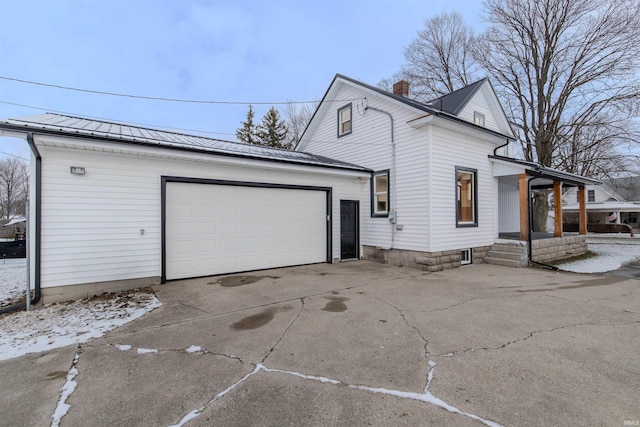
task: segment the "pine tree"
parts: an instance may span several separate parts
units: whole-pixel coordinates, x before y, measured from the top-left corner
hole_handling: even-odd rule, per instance
[[[271,147],[282,148],[289,148],[290,144],[286,140],[288,129],[284,122],[280,117],[278,110],[272,106],[262,119],[262,123],[258,125],[256,135],[258,142],[258,144]]]
[[[242,142],[249,144],[260,145],[260,142],[256,138],[256,127],[253,121],[254,115],[253,109],[250,103],[245,122],[241,122],[242,127],[238,128],[236,132],[236,137]]]

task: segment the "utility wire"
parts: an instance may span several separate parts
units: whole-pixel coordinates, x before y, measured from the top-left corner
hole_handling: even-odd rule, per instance
[[[300,104],[315,103],[319,101],[286,101],[266,102],[226,101],[195,100],[174,98],[157,97],[120,93],[77,88],[53,84],[32,81],[8,77],[0,75],[0,79],[10,81],[28,84],[48,87],[66,90],[112,96],[161,101],[186,103],[207,104],[242,105],[273,105]],[[344,102],[349,100],[325,100],[325,102]]]
[[[34,106],[4,101],[0,100],[0,103],[10,105],[34,109],[41,111],[57,113],[77,117],[112,122],[148,127],[193,132],[217,135],[226,135],[235,136],[235,134],[200,130],[199,129],[181,128],[151,124],[140,123],[136,122],[123,121],[114,119],[79,114]]]

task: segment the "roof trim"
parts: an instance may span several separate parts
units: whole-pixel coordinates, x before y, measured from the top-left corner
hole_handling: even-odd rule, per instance
[[[77,139],[84,139],[121,144],[125,144],[150,147],[212,155],[247,159],[263,161],[342,170],[350,170],[362,172],[371,172],[371,170],[357,165],[332,159],[326,157],[308,153],[310,159],[291,159],[271,157],[264,157],[258,154],[224,151],[219,149],[181,145],[174,143],[153,142],[149,138],[120,135],[116,136],[112,134],[100,135],[90,131],[77,128],[61,129],[47,129],[46,126],[52,126],[42,123],[30,122],[19,119],[8,119],[18,121],[24,121],[23,125],[0,121],[0,130],[25,134],[30,133],[44,135],[51,135]],[[234,144],[240,143],[174,132],[166,132],[171,134],[189,137],[202,138],[208,140]],[[122,126],[130,126],[123,123],[100,121],[98,122]],[[50,113],[54,116],[91,120],[82,118]],[[138,127],[155,132],[165,132],[157,129]],[[284,151],[274,148],[275,151]]]
[[[469,92],[464,95],[464,97],[452,111],[447,111],[448,112],[456,116],[461,112],[471,99],[481,88],[484,82],[490,80],[486,77],[484,78],[452,92],[439,97],[429,102],[429,105],[434,106],[439,102],[442,103],[442,100],[446,98],[455,96],[459,94],[464,91]],[[445,111],[441,107],[440,109],[441,111]]]
[[[517,164],[525,167],[529,175],[539,177],[545,177],[554,178],[560,181],[576,185],[600,185],[603,183],[599,180],[557,170],[552,168],[546,167],[538,163],[501,156],[489,155],[488,157],[492,160],[503,161],[509,163]]]

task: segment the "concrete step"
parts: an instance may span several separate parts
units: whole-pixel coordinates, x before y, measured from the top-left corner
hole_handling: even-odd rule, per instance
[[[483,261],[487,264],[504,266],[517,268],[522,267],[521,262],[522,261],[516,260],[493,258],[486,256]]]
[[[487,253],[486,257],[498,259],[520,260],[524,259],[526,255],[524,252],[518,253],[499,250],[492,250]]]
[[[503,244],[495,244],[491,246],[490,251],[495,251],[517,253],[521,254],[526,253],[528,247],[524,246],[509,245]]]

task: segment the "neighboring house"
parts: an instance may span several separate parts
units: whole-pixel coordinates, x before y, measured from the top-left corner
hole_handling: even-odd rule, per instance
[[[587,200],[586,207],[588,224],[627,224],[636,229],[640,229],[640,177],[627,177],[605,180],[602,186],[586,186]],[[576,189],[570,189],[562,195],[563,209],[563,223],[574,224],[578,222],[578,195]]]
[[[293,265],[328,262],[341,258],[340,217],[340,199],[359,199],[361,192],[360,180],[368,179],[370,171],[366,168],[316,155],[249,145],[132,126],[53,114],[0,121],[0,135],[25,138],[32,149],[31,192],[29,233],[32,287],[40,291],[45,302],[71,299],[178,279]]]
[[[370,180],[362,183],[361,198],[354,201],[360,212],[359,237],[363,252],[355,255],[398,265],[411,265],[432,270],[455,267],[465,263],[482,262],[491,246],[500,238],[530,240],[529,205],[531,191],[544,188],[562,189],[562,185],[582,187],[596,181],[511,158],[516,137],[489,80],[484,79],[426,104],[409,99],[409,84],[404,81],[398,82],[391,93],[342,75],[336,75],[295,149],[361,165],[374,171]],[[563,237],[560,230],[555,237]]]

